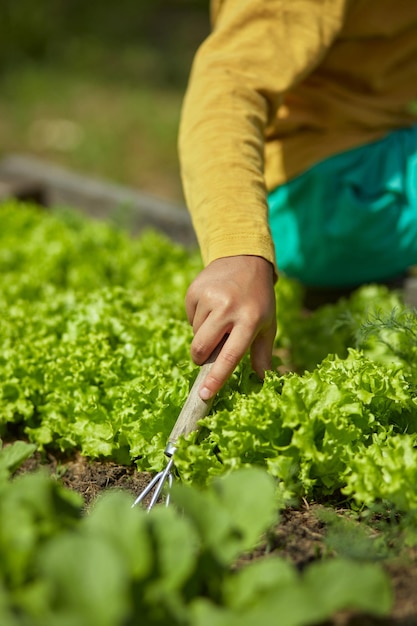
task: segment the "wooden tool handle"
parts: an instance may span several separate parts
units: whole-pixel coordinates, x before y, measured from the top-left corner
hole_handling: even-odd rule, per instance
[[[170,434],[168,441],[167,453],[174,448],[177,440],[181,435],[185,436],[196,430],[198,421],[205,417],[208,413],[212,405],[213,399],[206,401],[202,400],[199,395],[199,389],[203,381],[210,371],[224,343],[225,339],[223,339],[206,362],[202,365],[185,403]]]

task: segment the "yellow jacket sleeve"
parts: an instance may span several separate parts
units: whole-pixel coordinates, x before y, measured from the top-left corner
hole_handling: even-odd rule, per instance
[[[268,225],[266,186],[264,172],[265,137],[276,116],[284,94],[312,71],[321,61],[341,29],[348,0],[218,0],[212,4],[214,29],[197,52],[184,101],[179,133],[179,151],[184,193],[191,214],[205,264],[219,257],[247,254],[261,256],[275,264],[275,252]]]

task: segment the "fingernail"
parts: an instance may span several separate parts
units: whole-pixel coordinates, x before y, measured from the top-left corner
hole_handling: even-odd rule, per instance
[[[199,394],[201,399],[207,401],[205,400],[209,400],[212,396],[212,393],[207,387],[203,386],[200,390]]]

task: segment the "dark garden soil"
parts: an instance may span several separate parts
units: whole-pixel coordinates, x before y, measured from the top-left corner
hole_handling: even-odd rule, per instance
[[[109,489],[121,489],[130,492],[134,499],[148,483],[151,475],[138,472],[134,466],[123,466],[110,462],[90,461],[80,456],[65,459],[49,454],[46,459],[36,454],[23,464],[19,472],[30,472],[42,467],[55,476],[64,486],[81,494],[88,508],[103,491]],[[323,508],[320,504],[303,502],[299,508],[288,508],[281,513],[280,522],[256,550],[242,558],[238,566],[248,560],[262,558],[271,553],[278,554],[295,564],[299,570],[323,556],[329,554],[329,546],[326,540],[327,527],[319,513]],[[417,626],[417,546],[384,560],[384,565],[391,579],[395,598],[393,609],[389,618],[377,618],[347,613],[337,615],[333,620],[320,626]],[[344,516],[344,509],[335,509],[338,515]]]

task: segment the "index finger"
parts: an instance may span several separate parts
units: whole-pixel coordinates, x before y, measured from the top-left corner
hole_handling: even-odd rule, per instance
[[[212,398],[220,389],[231,375],[246,352],[252,341],[252,336],[235,327],[227,337],[223,340],[217,357],[214,362],[212,367],[200,386],[199,393],[201,399],[206,401]]]

